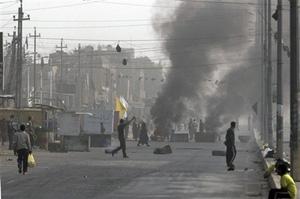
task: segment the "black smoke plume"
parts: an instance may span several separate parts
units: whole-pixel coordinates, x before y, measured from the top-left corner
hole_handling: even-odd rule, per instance
[[[250,18],[247,7],[227,4],[201,3],[185,1],[179,5],[177,9],[173,13],[169,15],[170,21],[158,22],[161,17],[158,13],[154,19],[154,27],[159,34],[166,39],[164,46],[172,66],[167,75],[167,80],[154,105],[151,110],[152,117],[157,127],[163,131],[169,129],[172,123],[177,123],[188,118],[182,118],[192,104],[198,104],[198,109],[193,111],[201,115],[206,115],[207,126],[211,129],[218,129],[226,122],[242,114],[246,108],[245,104],[254,99],[247,99],[251,96],[259,92],[254,89],[257,84],[257,72],[260,59],[255,50],[251,50],[253,46],[255,35],[248,30]]]

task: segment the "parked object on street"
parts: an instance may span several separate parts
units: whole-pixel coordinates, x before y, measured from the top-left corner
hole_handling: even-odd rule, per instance
[[[171,154],[172,152],[171,146],[169,145],[167,145],[161,148],[155,148],[153,153],[156,154]]]
[[[247,135],[242,135],[238,136],[238,137],[240,141],[240,142],[244,143],[248,143],[250,141],[251,137]]]
[[[211,142],[215,142],[217,138],[217,133],[213,132],[204,132],[206,133],[202,132],[203,133],[199,132],[196,132],[195,135],[195,142],[200,142],[198,143],[202,142],[207,143]]]
[[[212,156],[226,156],[226,151],[214,150],[212,152]]]

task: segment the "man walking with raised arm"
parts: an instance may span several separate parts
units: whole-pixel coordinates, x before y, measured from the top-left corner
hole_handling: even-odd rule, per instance
[[[126,122],[122,119],[120,119],[120,122],[118,126],[118,137],[120,142],[120,146],[113,150],[112,152],[112,156],[120,150],[122,149],[123,154],[123,158],[128,158],[127,154],[126,153],[126,141],[124,132],[126,127],[134,120],[135,120],[135,118],[134,116],[131,120]]]

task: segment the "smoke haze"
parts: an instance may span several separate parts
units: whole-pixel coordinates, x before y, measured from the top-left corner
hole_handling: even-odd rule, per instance
[[[188,119],[183,116],[192,109],[194,113],[202,117],[206,116],[207,125],[209,129],[216,130],[230,120],[235,119],[247,111],[250,103],[255,102],[258,93],[257,88],[259,81],[258,73],[260,60],[259,53],[255,48],[254,41],[255,35],[248,29],[251,18],[247,9],[243,6],[230,6],[223,4],[185,2],[180,4],[174,13],[168,13],[170,20],[162,22],[157,25],[157,18],[161,17],[158,13],[154,19],[154,26],[157,33],[167,39],[164,45],[166,52],[170,59],[172,68],[168,71],[167,80],[151,111],[154,122],[158,128],[163,129],[169,128],[172,123],[176,123]]]

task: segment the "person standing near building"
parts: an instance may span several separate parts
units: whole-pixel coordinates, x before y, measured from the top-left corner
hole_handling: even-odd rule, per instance
[[[1,141],[1,145],[4,146],[4,144],[6,141],[7,136],[6,135],[7,129],[6,131],[7,124],[5,118],[2,118],[0,121],[0,127]]]
[[[14,151],[14,154],[18,156],[17,163],[18,161],[18,172],[21,173],[23,172],[23,175],[25,175],[27,171],[28,167],[28,155],[31,154],[32,150],[30,140],[29,134],[25,132],[25,125],[23,124],[21,125],[20,126],[20,131],[19,131],[15,133],[12,146]]]
[[[227,131],[224,144],[226,145],[226,161],[228,169],[228,171],[232,171],[236,168],[235,167],[233,163],[233,162],[236,156],[235,138],[235,135],[234,130],[236,126],[236,124],[233,120],[230,125],[230,127]]]
[[[190,120],[188,124],[189,137],[191,141],[193,138],[193,121],[191,117]]]
[[[139,138],[139,140],[137,146],[140,146],[140,144],[144,145],[145,144],[148,146],[150,146],[148,142],[149,140],[147,127],[145,122],[142,122],[141,127]]]
[[[13,150],[12,144],[13,142],[14,135],[16,131],[15,124],[16,126],[16,122],[14,120],[14,115],[11,115],[7,125],[7,132],[9,144],[9,150]]]
[[[29,134],[31,146],[33,147],[34,146],[34,142],[36,135],[35,135],[33,126],[32,117],[30,116],[28,117],[27,126],[27,133]]]
[[[129,126],[130,123],[134,120],[135,120],[135,117],[132,118],[132,119],[126,122],[122,119],[120,119],[120,122],[118,126],[118,137],[120,142],[120,146],[113,150],[112,151],[112,156],[120,150],[122,149],[123,154],[123,158],[128,158],[127,154],[126,153],[126,147],[125,130],[127,126]]]
[[[107,131],[106,130],[104,126],[102,121],[100,124],[100,128],[101,134],[103,134]]]
[[[136,142],[137,141],[139,129],[138,123],[137,125],[136,121],[133,121],[132,126],[132,130],[133,138]]]

